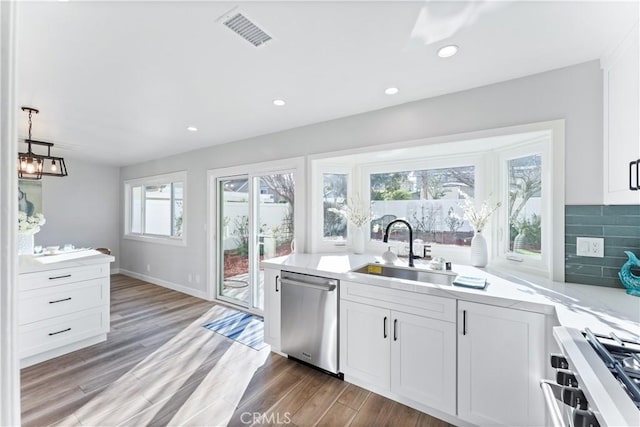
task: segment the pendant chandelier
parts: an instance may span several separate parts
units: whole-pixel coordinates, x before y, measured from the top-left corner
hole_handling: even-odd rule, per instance
[[[60,157],[51,156],[51,148],[54,144],[53,143],[38,141],[32,139],[32,113],[38,114],[40,110],[30,107],[22,107],[22,110],[28,112],[28,138],[24,141],[28,147],[27,152],[18,152],[18,177],[21,179],[40,180],[44,176],[51,176],[62,177],[68,175],[64,159]],[[47,147],[47,155],[34,153],[32,149],[34,145],[37,146]]]

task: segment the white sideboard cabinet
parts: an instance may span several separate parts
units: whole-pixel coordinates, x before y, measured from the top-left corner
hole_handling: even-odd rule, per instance
[[[78,265],[61,268],[55,265],[50,269],[41,269],[37,271],[20,273],[18,277],[19,294],[18,311],[19,357],[23,368],[105,340],[110,327],[110,263],[113,258],[104,256],[103,261],[86,265]]]

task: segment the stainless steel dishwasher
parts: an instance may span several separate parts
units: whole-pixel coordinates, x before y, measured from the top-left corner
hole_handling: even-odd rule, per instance
[[[329,373],[342,377],[339,373],[338,358],[338,306],[339,280],[297,273],[282,271],[281,276],[282,293],[281,310],[281,350],[292,358],[317,367]]]

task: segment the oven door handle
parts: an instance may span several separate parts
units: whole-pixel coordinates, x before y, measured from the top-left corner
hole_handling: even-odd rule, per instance
[[[550,413],[552,425],[555,427],[568,427],[563,420],[562,414],[557,402],[562,399],[562,386],[550,380],[540,380],[540,386],[543,392],[545,403]]]

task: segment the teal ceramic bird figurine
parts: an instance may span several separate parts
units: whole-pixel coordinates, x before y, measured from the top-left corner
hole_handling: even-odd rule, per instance
[[[628,257],[628,261],[624,263],[618,275],[620,280],[627,290],[627,294],[636,296],[640,296],[640,277],[634,275],[631,271],[632,268],[640,268],[640,261],[634,253],[630,251],[625,251],[625,253]]]

